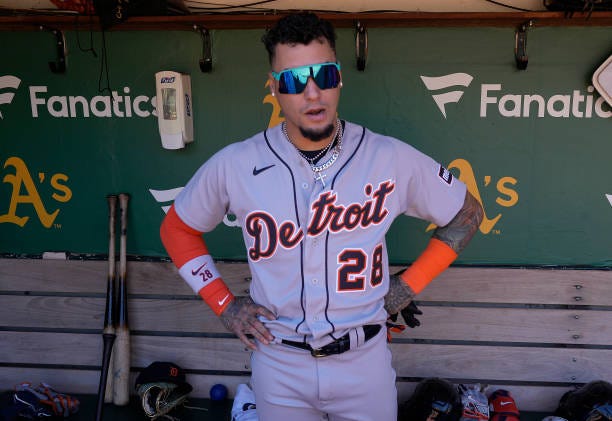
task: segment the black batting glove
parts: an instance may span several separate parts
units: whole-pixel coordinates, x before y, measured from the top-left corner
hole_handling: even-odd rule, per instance
[[[414,301],[411,301],[408,306],[401,310],[401,314],[405,321],[407,326],[413,328],[420,326],[420,321],[415,317],[418,315],[423,315],[422,311],[417,307]]]

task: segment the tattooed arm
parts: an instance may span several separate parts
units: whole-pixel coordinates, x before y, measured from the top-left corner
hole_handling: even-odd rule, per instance
[[[463,206],[452,220],[445,226],[437,228],[434,232],[432,238],[440,241],[447,245],[454,253],[458,254],[464,250],[478,229],[484,214],[482,207],[475,197],[467,190]],[[410,284],[402,275],[405,271],[390,276],[390,284],[389,291],[385,297],[385,308],[389,314],[396,314],[408,306],[417,294]]]
[[[467,190],[463,206],[452,220],[446,226],[437,228],[433,233],[432,238],[436,238],[442,241],[452,248],[458,254],[463,251],[476,232],[483,218],[484,212],[481,205],[473,195]]]
[[[262,316],[270,320],[275,320],[276,316],[270,310],[263,306],[255,304],[249,296],[237,296],[227,307],[221,314],[220,317],[226,329],[236,334],[241,341],[251,350],[256,350],[256,344],[248,336],[252,336],[264,344],[268,344],[275,339],[265,326],[257,317]]]

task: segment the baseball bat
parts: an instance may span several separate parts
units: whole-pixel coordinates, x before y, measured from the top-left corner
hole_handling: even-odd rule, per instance
[[[109,242],[108,265],[108,278],[104,330],[103,335],[108,334],[112,335],[112,343],[114,343],[116,336],[117,317],[116,264],[116,223],[117,203],[118,199],[117,195],[113,194],[107,197],[109,204]],[[108,358],[108,371],[111,375],[107,377],[104,398],[105,403],[113,403],[114,366],[112,354],[112,350],[113,346],[111,345],[110,355]]]
[[[108,385],[113,383],[108,378],[108,373],[113,371],[110,367],[112,362],[111,358],[113,345],[116,337],[114,316],[115,310],[115,219],[117,196],[113,195],[109,195],[107,199],[109,211],[109,244],[108,267],[106,299],[103,334],[103,345],[102,362],[99,386],[98,391],[98,398],[96,412],[96,421],[102,421],[105,398],[113,398],[108,389]]]
[[[130,389],[129,385],[130,365],[130,336],[128,318],[127,282],[126,261],[127,218],[129,195],[124,193],[120,193],[119,198],[121,225],[119,261],[119,278],[118,301],[118,322],[116,330],[116,342],[113,354],[114,364],[113,404],[120,406],[129,404]]]

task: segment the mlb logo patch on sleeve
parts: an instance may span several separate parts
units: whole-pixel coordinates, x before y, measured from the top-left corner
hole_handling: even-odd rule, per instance
[[[438,172],[438,175],[442,181],[449,185],[453,184],[452,183],[453,177],[452,173],[441,165]]]

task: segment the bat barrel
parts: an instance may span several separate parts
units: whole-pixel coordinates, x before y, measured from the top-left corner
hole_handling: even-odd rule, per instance
[[[115,337],[115,326],[117,322],[116,318],[117,314],[115,275],[115,262],[116,258],[115,254],[116,232],[115,228],[116,224],[116,212],[118,199],[116,195],[111,194],[107,196],[107,201],[109,213],[108,224],[109,222],[108,238],[109,242],[107,283],[104,321],[103,338],[104,346],[102,367],[98,397],[99,400],[97,414],[101,418],[102,407],[104,402],[112,402],[113,372],[112,350]],[[112,376],[108,379],[108,373]]]
[[[128,296],[126,262],[127,226],[127,215],[129,195],[123,193],[119,195],[119,200],[121,216],[121,223],[119,267],[118,315],[118,322],[116,332],[117,336],[115,346],[113,353],[113,362],[115,372],[113,390],[113,404],[120,406],[129,404],[130,394],[129,380],[130,370],[130,339],[128,319]]]
[[[118,319],[119,325],[128,325],[128,309],[127,286],[127,264],[126,257],[127,235],[127,209],[129,198],[129,194],[121,193],[119,197],[121,216],[120,252],[119,261],[119,274],[120,284],[118,300]]]
[[[117,199],[117,195],[109,195],[107,199],[109,207],[109,241],[108,264],[108,278],[106,296],[106,302],[104,322],[105,329],[116,325],[117,321],[117,310],[115,304],[116,287],[115,283],[115,224],[116,226],[115,218]]]

